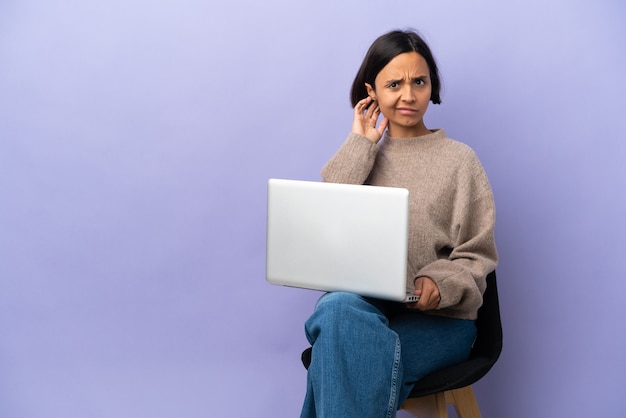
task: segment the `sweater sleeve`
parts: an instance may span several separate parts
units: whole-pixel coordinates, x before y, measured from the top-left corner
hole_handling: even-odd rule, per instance
[[[452,248],[447,249],[447,256],[441,256],[435,261],[424,266],[418,273],[416,277],[426,276],[434,280],[438,285],[441,297],[441,301],[438,308],[444,315],[461,316],[467,312],[477,311],[482,304],[482,296],[486,287],[486,276],[496,268],[498,258],[494,238],[495,214],[495,206],[492,192],[485,173],[480,166],[478,175],[474,178],[478,182],[472,182],[474,187],[467,188],[465,205],[459,204],[453,212],[452,223],[453,235],[453,243]]]
[[[321,173],[322,179],[326,182],[354,184],[364,184],[372,169],[378,149],[377,145],[365,137],[355,133],[350,133],[346,140],[337,152],[324,166]]]

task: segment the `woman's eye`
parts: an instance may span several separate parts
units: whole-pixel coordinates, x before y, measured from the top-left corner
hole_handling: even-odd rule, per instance
[[[421,85],[425,84],[425,81],[422,79],[416,79],[415,82],[417,85]]]
[[[394,88],[395,88],[399,85],[398,84],[397,82],[391,82],[389,85],[389,87]]]

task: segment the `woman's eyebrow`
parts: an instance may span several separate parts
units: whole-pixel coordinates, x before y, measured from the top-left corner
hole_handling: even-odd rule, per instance
[[[423,75],[419,75],[413,76],[406,78],[402,77],[402,78],[391,79],[386,81],[386,83],[390,83],[403,81],[407,79],[412,80],[421,79],[425,79],[429,78],[429,75],[425,74]]]

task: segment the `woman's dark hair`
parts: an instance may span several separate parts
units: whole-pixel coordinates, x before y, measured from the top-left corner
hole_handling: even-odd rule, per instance
[[[424,40],[416,33],[412,31],[404,31],[396,30],[385,34],[376,39],[370,47],[366,54],[353,83],[350,96],[353,107],[361,100],[367,97],[368,95],[365,83],[375,86],[375,79],[379,72],[394,58],[398,55],[409,52],[416,52],[425,59],[429,67],[432,90],[430,100],[435,104],[441,104],[440,94],[441,84],[438,68],[430,49]]]

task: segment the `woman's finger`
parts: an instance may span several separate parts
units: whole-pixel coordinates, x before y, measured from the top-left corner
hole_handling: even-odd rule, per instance
[[[368,109],[366,115],[366,117],[376,120],[377,120],[380,112],[379,107],[377,103],[373,103]]]

